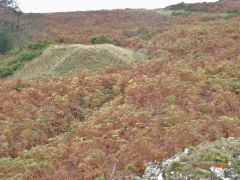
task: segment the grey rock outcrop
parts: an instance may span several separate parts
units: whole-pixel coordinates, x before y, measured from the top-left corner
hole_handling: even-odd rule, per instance
[[[229,180],[240,180],[240,138],[235,138],[231,137],[229,138],[223,138],[215,142],[210,142],[201,144],[194,148],[186,148],[183,152],[179,153],[168,159],[166,159],[161,162],[156,161],[148,163],[144,175],[138,179],[145,180],[178,180],[185,179],[183,180],[199,179],[203,180],[206,179]]]

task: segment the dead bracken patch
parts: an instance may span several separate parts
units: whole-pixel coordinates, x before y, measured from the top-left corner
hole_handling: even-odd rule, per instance
[[[24,68],[9,78],[0,80],[0,178],[19,179],[67,179],[100,180],[113,178],[119,180],[129,179],[143,175],[148,163],[156,160],[161,161],[172,156],[182,149],[189,147],[194,147],[206,141],[212,142],[223,137],[240,137],[240,103],[239,99],[240,91],[240,40],[238,36],[240,32],[240,16],[235,16],[225,20],[224,14],[216,14],[215,20],[203,21],[203,17],[208,16],[208,13],[185,16],[158,15],[156,11],[147,11],[146,15],[140,16],[144,10],[117,10],[112,12],[99,11],[94,13],[101,15],[94,23],[100,24],[107,13],[106,22],[113,21],[112,13],[116,11],[116,17],[129,20],[125,24],[114,19],[117,26],[102,24],[92,32],[86,32],[82,31],[76,40],[77,43],[86,34],[90,34],[81,40],[86,43],[90,35],[105,34],[112,32],[112,26],[116,29],[112,38],[123,40],[127,36],[122,45],[139,50],[149,57],[150,61],[140,61],[127,50],[110,45],[100,45],[100,49],[92,49],[82,45],[52,45],[41,55],[42,61],[38,59],[28,62]],[[80,21],[78,16],[73,21],[62,13],[45,15],[49,18],[51,26],[48,33],[56,39],[59,25],[63,28],[63,35],[64,42],[75,43],[75,36],[70,36],[72,27],[78,27],[75,22]],[[209,154],[203,153],[201,158],[219,160],[218,164],[223,163],[227,159],[217,149]],[[176,171],[184,167],[175,161],[167,170]],[[40,78],[41,73],[53,72],[54,77]],[[78,72],[74,72],[77,68],[77,60],[84,61]],[[56,24],[60,19],[71,24],[64,26]],[[94,12],[85,12],[82,17],[90,15],[92,19]],[[206,163],[197,158],[196,163]],[[133,23],[140,17],[139,24]],[[71,69],[74,73],[67,74]],[[149,24],[149,30],[144,29]],[[130,19],[125,17],[133,15]],[[72,16],[79,13],[71,13]],[[154,19],[148,19],[149,15]],[[157,24],[156,18],[160,18]],[[136,60],[138,63],[130,63]],[[82,54],[78,53],[79,48]],[[96,59],[95,54],[99,53]],[[136,32],[140,33],[137,37]]]

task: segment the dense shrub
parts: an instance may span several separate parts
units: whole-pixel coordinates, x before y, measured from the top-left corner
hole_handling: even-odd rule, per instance
[[[121,42],[116,39],[115,39],[111,42],[116,46],[121,46]]]
[[[6,77],[13,74],[13,70],[9,67],[0,67],[0,73],[1,77]]]
[[[182,10],[187,11],[196,11],[196,9],[191,5],[185,5],[183,2],[175,5],[172,5],[170,8],[170,10],[178,11]]]
[[[143,27],[140,27],[137,32],[137,36],[143,36],[148,34],[149,32],[149,30]]]
[[[6,57],[4,55],[0,53],[0,60],[4,59]]]
[[[196,11],[196,9],[192,6],[187,6],[183,9],[186,11]]]
[[[174,11],[170,14],[173,16],[187,16],[191,15],[191,12],[176,12]]]
[[[183,2],[175,5],[172,5],[170,8],[170,10],[183,10],[185,8],[185,4]]]
[[[27,61],[31,60],[36,57],[40,55],[41,53],[41,51],[35,51],[28,50],[24,51],[19,54],[19,60],[22,61]]]
[[[24,51],[20,52],[19,48],[14,49],[10,50],[8,54],[11,55],[15,55],[13,56],[12,56],[7,59],[5,59],[1,60],[0,65],[0,77],[6,77],[13,74],[13,72],[23,67],[26,62],[29,61],[38,56],[43,52],[44,48],[46,48],[50,43],[51,42],[45,40],[43,41],[32,42],[27,45]]]
[[[19,53],[20,52],[20,48],[12,48],[14,49],[11,49],[6,53],[10,55],[15,55]]]
[[[13,45],[11,37],[8,35],[10,34],[4,31],[0,31],[0,53],[4,54],[5,53],[13,47]]]
[[[159,34],[163,33],[164,32],[168,30],[164,29],[166,30],[160,30],[162,29],[158,30],[152,33],[150,33],[144,36],[143,37],[144,40],[149,40],[153,38]]]
[[[40,40],[35,42],[31,42],[27,45],[27,49],[32,50],[41,50],[47,47],[50,43],[48,40],[41,40],[43,41]]]
[[[226,20],[234,18],[240,16],[240,13],[233,13],[228,15],[227,15],[223,18]]]
[[[208,16],[204,17],[200,20],[203,22],[206,22],[214,20],[214,18],[212,17],[206,17]]]
[[[100,35],[92,37],[91,41],[93,45],[94,44],[100,44],[109,43],[110,41],[103,35]]]
[[[116,46],[121,46],[121,42],[119,40],[115,39],[108,38],[103,35],[100,35],[92,37],[91,42],[93,44],[101,44],[110,43]]]
[[[11,65],[10,68],[12,71],[16,71],[17,69],[21,69],[24,65],[24,63],[18,62],[18,63]]]
[[[240,13],[240,10],[236,9],[232,10],[229,10],[225,12],[228,13],[230,14],[233,13]]]

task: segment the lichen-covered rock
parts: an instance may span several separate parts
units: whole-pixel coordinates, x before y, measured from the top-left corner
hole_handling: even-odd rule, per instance
[[[205,179],[228,180],[240,180],[240,138],[235,138],[231,137],[229,138],[223,138],[212,143],[207,142],[200,145],[194,148],[190,148],[185,149],[183,153],[178,153],[174,156],[161,162],[150,162],[147,166],[144,174],[142,177],[143,180],[178,180],[185,179],[183,180],[200,179],[205,180]]]

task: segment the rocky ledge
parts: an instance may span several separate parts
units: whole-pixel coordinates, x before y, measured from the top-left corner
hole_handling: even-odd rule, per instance
[[[208,179],[216,180],[240,180],[240,138],[228,137],[230,138],[222,138],[212,143],[208,142],[201,144],[197,147],[187,148],[182,152],[178,153],[174,156],[161,162],[156,161],[154,162],[150,162],[147,166],[144,175],[141,177],[136,177],[133,179],[140,180],[192,180],[210,180]]]

